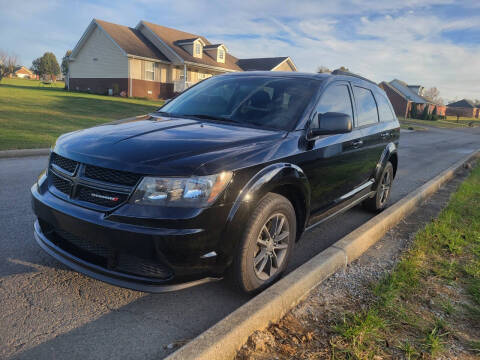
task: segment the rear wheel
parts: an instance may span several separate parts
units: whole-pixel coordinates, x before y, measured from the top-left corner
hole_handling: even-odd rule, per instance
[[[244,235],[237,249],[232,267],[232,275],[239,288],[248,293],[252,293],[262,290],[278,279],[283,274],[294,246],[296,230],[296,218],[293,206],[285,197],[270,192],[262,199],[249,219]]]
[[[385,209],[388,203],[390,197],[391,189],[393,181],[393,167],[392,162],[388,161],[385,166],[380,177],[375,196],[363,202],[364,207],[370,211],[379,212]]]

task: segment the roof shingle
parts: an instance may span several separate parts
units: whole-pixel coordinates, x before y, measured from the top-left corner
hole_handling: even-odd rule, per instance
[[[448,107],[459,107],[470,108],[474,108],[476,107],[474,103],[471,101],[467,99],[461,99],[463,100],[458,101],[448,104]]]
[[[424,98],[416,93],[411,89],[410,89],[406,83],[400,80],[396,79],[393,79],[389,84],[400,92],[402,96],[404,96],[406,99],[411,101],[415,103],[421,104],[428,103],[428,101]]]
[[[271,70],[287,59],[289,57],[273,57],[269,58],[257,58],[243,59],[239,59],[237,63],[244,71],[267,71]]]
[[[101,20],[95,19],[95,21],[127,54],[137,56],[166,61],[170,60],[156,48],[139,30],[125,26],[112,23]]]
[[[203,53],[202,58],[196,58],[179,45],[177,41],[195,39],[199,38],[203,40],[206,45],[212,45],[205,37],[189,33],[159,25],[144,21],[141,22],[147,27],[179,56],[185,61],[216,67],[237,71],[241,71],[242,70],[237,64],[238,59],[228,53],[226,54],[225,63],[218,62],[206,53]]]

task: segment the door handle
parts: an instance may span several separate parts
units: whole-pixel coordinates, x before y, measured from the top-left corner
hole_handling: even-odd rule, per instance
[[[362,144],[363,146],[363,141],[361,140],[354,140],[356,141],[352,141],[352,143],[351,143],[354,148],[357,148],[361,146]]]
[[[381,133],[380,137],[381,136],[383,138],[389,138],[391,136],[390,132],[384,132],[386,133]]]

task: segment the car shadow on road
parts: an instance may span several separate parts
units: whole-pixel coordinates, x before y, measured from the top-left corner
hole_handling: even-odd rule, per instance
[[[17,353],[13,359],[82,359],[86,357],[90,359],[145,358],[161,358],[175,350],[176,344],[181,345],[217,322],[247,301],[251,297],[236,292],[224,281],[207,284],[171,293],[157,294],[145,294],[122,289],[94,280],[73,272],[65,271],[63,277],[47,281],[55,284],[50,294],[56,294],[59,304],[71,303],[70,313],[64,313],[60,318],[60,322],[66,324],[49,335],[41,334],[24,340],[29,348]],[[325,223],[306,233],[298,247],[289,267],[290,271],[302,264],[331,244],[337,237],[331,233],[338,234],[338,229],[341,225],[346,234],[358,225],[359,219],[366,220],[371,216],[358,206],[344,215]],[[123,297],[129,301],[117,302],[110,300],[115,297]],[[45,317],[45,310],[37,316]],[[44,275],[55,277],[53,268],[51,274]],[[103,312],[106,303],[108,310]],[[66,281],[70,281],[65,285],[61,285]],[[103,314],[97,318],[97,313]]]
[[[175,292],[160,294],[148,294],[128,304],[117,309],[113,309],[109,312],[72,330],[56,335],[33,347],[14,355],[11,359],[79,359],[162,358],[179,346],[197,335],[197,329],[205,329],[211,326],[249,299],[249,297],[232,291],[225,283],[217,282]]]

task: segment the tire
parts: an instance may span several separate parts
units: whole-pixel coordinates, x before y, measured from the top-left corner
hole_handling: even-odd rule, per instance
[[[375,196],[364,201],[363,204],[366,209],[372,212],[376,213],[380,212],[386,208],[390,197],[391,189],[393,181],[393,164],[388,160],[385,166],[379,179],[379,184],[378,184]]]
[[[231,270],[231,275],[235,286],[244,292],[249,294],[259,292],[267,287],[280,278],[286,267],[294,247],[296,236],[296,218],[293,206],[285,197],[274,193],[268,193],[259,203],[247,222],[244,234],[236,249]],[[274,230],[278,227],[279,231]]]

